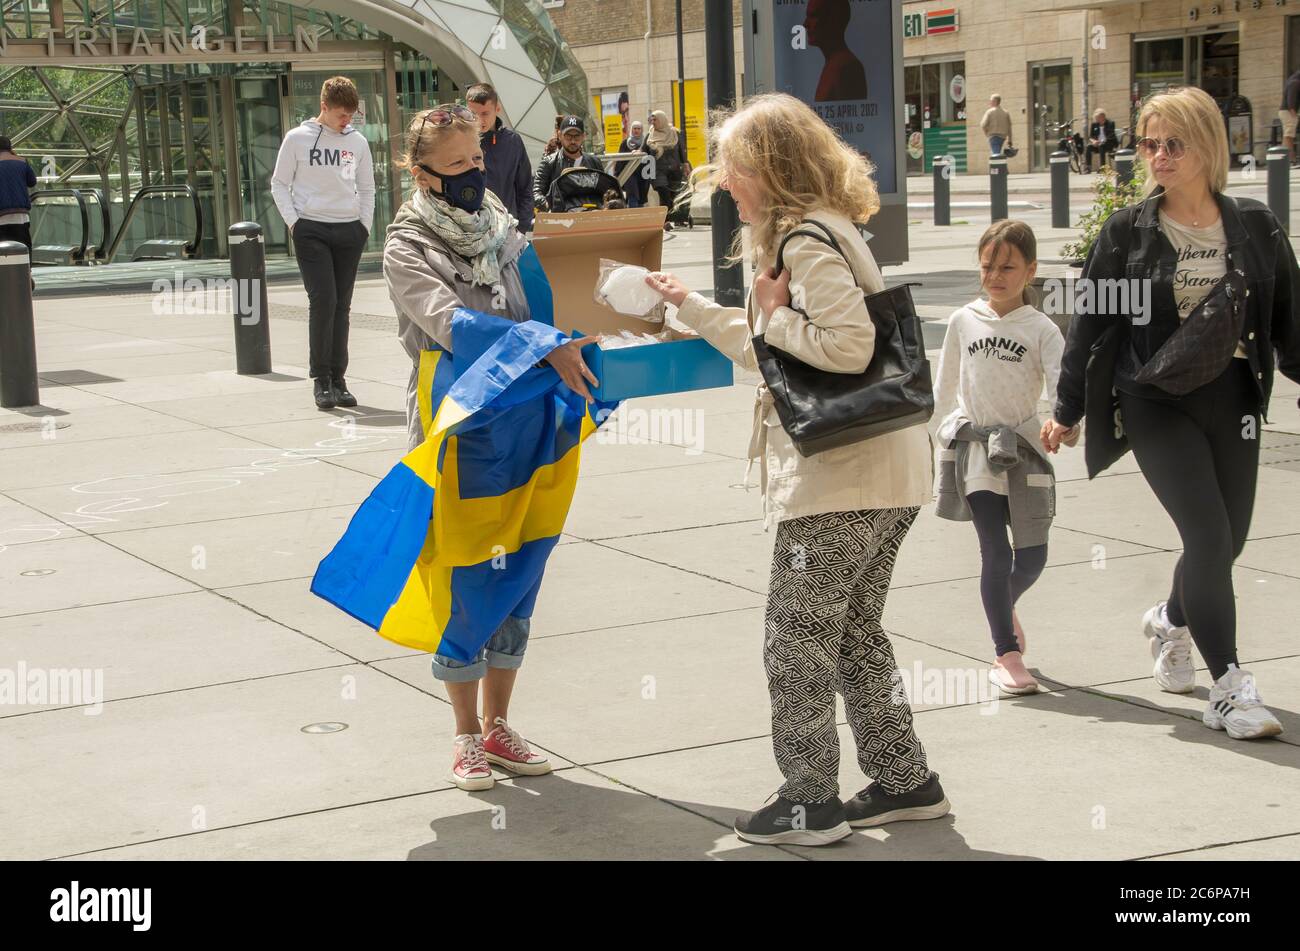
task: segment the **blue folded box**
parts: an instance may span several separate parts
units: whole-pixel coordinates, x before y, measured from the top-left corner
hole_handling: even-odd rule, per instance
[[[592,395],[599,401],[612,401],[732,385],[734,378],[732,361],[702,338],[687,338],[657,343],[603,350],[599,344],[584,347],[581,352],[600,385],[591,388]],[[583,336],[575,330],[573,336]]]
[[[659,331],[664,326],[618,313],[594,298],[602,259],[659,270],[662,259],[663,228],[667,208],[659,207],[558,214],[538,213],[534,225],[534,248],[553,293],[554,326],[575,335],[617,335],[624,330],[637,334]],[[675,338],[656,343],[599,350],[599,344],[583,347],[584,358],[601,384],[591,390],[595,399],[610,401],[731,385],[734,379],[732,362],[702,338],[677,332]]]

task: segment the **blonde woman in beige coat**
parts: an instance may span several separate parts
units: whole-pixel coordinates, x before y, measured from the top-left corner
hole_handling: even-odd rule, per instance
[[[759,463],[765,520],[778,522],[765,621],[764,659],[772,705],[773,746],[785,781],[773,803],[736,819],[736,834],[751,842],[823,845],[851,834],[851,827],[943,816],[950,806],[914,732],[910,707],[899,687],[896,661],[880,623],[895,557],[921,506],[931,500],[931,447],[924,424],[809,457],[800,456],[782,427],[766,387],[758,386],[749,457]],[[714,304],[668,273],[653,273],[647,280],[678,308],[678,316],[744,369],[757,371],[751,337],[760,333],[773,346],[827,372],[861,373],[873,358],[874,332],[863,295],[884,289],[883,277],[858,229],[880,207],[870,162],[846,144],[804,103],[781,93],[752,98],[713,133],[717,165],[698,171],[696,178],[729,190],[747,227],[759,273],[744,309]],[[861,768],[874,781],[847,803],[838,798],[839,747],[835,723],[836,690],[842,693]],[[807,218],[830,227],[847,258],[816,238],[797,235],[786,244],[783,273],[772,272],[778,245]]]

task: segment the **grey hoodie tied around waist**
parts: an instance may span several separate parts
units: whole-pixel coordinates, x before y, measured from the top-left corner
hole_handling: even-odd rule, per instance
[[[1006,471],[1008,482],[1008,517],[1015,549],[1046,545],[1055,510],[1055,484],[1053,467],[1037,443],[1036,416],[1015,427],[1004,425],[977,427],[968,420],[959,423],[949,440],[940,439],[936,513],[939,517],[956,521],[971,521],[973,517],[966,495],[965,482],[971,452],[986,452],[990,467],[997,472]]]

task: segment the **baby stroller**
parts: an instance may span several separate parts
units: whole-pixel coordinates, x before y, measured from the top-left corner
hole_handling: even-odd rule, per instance
[[[616,177],[604,171],[576,166],[562,171],[552,184],[547,197],[550,212],[561,212],[593,210],[603,207],[605,193],[611,189],[616,190],[621,196],[622,192]]]

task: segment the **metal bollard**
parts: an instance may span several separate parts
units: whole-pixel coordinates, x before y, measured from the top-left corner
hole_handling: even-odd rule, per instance
[[[1070,228],[1069,201],[1069,154],[1062,150],[1052,152],[1049,158],[1051,195],[1051,227],[1056,228]]]
[[[1267,198],[1269,207],[1285,231],[1289,234],[1289,188],[1290,166],[1288,149],[1282,146],[1273,146],[1268,149],[1266,158],[1268,171]]]
[[[0,241],[0,301],[6,302],[0,310],[0,407],[24,407],[39,405],[39,394],[32,299],[30,255],[26,246],[18,242]]]
[[[245,221],[230,226],[228,234],[234,308],[235,351],[238,375],[253,375],[270,373],[272,369],[269,333],[269,314],[265,276],[264,244],[261,227],[257,222]]]
[[[934,204],[933,209],[934,225],[939,226],[951,226],[950,183],[951,168],[953,161],[950,156],[937,156],[933,162],[933,173],[934,177],[933,192]]]
[[[1122,187],[1132,182],[1134,173],[1135,152],[1131,149],[1123,148],[1114,152],[1112,158],[1116,172],[1118,185]]]
[[[1008,218],[1008,198],[1007,159],[1003,157],[990,157],[989,163],[991,210],[991,220],[995,222]]]

